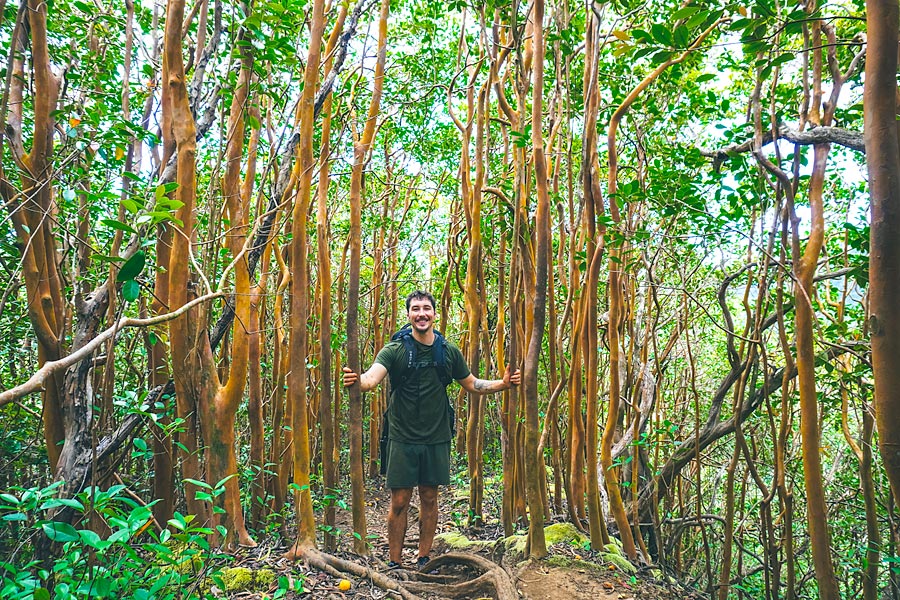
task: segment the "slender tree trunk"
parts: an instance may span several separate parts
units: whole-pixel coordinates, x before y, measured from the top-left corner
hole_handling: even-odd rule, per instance
[[[544,505],[540,481],[546,477],[543,458],[538,452],[540,432],[540,421],[538,411],[538,370],[546,319],[546,309],[551,235],[549,217],[549,200],[546,158],[544,152],[542,127],[544,47],[543,34],[544,0],[535,0],[533,12],[535,53],[533,67],[532,135],[534,170],[537,194],[537,205],[535,213],[535,289],[533,330],[526,353],[524,374],[525,434],[525,446],[526,490],[529,512],[528,547],[531,558],[541,558],[548,555],[544,535]]]
[[[357,373],[361,373],[358,315],[359,307],[359,277],[361,254],[361,211],[363,180],[363,170],[374,137],[376,121],[379,113],[386,57],[387,25],[389,10],[389,0],[382,0],[379,21],[379,31],[373,93],[362,135],[354,144],[350,197],[350,263],[347,320],[348,341],[347,345],[348,367]],[[359,384],[349,387],[350,451],[351,499],[354,534],[353,549],[357,554],[368,555],[369,551],[366,544],[365,488],[362,448],[362,400]]]
[[[169,270],[170,276],[170,308],[176,308],[188,303],[191,257],[196,189],[195,159],[196,155],[195,125],[188,101],[181,42],[184,0],[170,0],[168,4],[163,55],[163,84],[167,89],[163,97],[163,134],[164,146],[173,144],[177,153],[175,199],[182,204],[176,215],[182,226],[174,226]],[[182,473],[185,479],[202,480],[197,443],[198,426],[196,394],[210,390],[211,384],[206,381],[194,381],[201,371],[195,353],[189,352],[199,344],[196,335],[196,309],[170,322],[169,334],[178,417],[184,419],[185,429],[178,434],[183,452]],[[197,516],[200,523],[208,523],[209,511],[205,503],[197,498],[198,487],[188,484],[185,491],[188,512]]]
[[[304,76],[304,89],[297,109],[300,139],[295,167],[298,186],[292,217],[292,236],[290,262],[292,272],[290,354],[290,371],[288,382],[290,401],[293,406],[291,426],[293,433],[293,478],[296,515],[298,526],[297,539],[289,555],[294,558],[299,557],[305,548],[315,546],[316,536],[315,523],[310,486],[310,442],[308,417],[307,362],[308,341],[307,322],[309,314],[308,298],[307,245],[307,219],[311,194],[312,171],[314,167],[313,148],[314,102],[317,83],[324,26],[324,0],[315,0],[312,7],[309,48]]]
[[[327,206],[329,184],[330,152],[330,141],[333,98],[329,95],[323,107],[323,113],[317,194],[317,263],[321,313],[320,324],[320,349],[321,399],[319,407],[319,417],[322,439],[322,457],[323,493],[325,500],[324,522],[325,526],[324,547],[327,551],[335,551],[337,542],[333,529],[336,525],[335,505],[338,492],[337,470],[334,457],[335,451],[332,381],[332,290],[332,281],[330,251],[330,231]],[[337,40],[338,34],[342,31],[348,10],[348,2],[343,2],[334,28],[326,46],[325,55],[330,57]],[[332,61],[329,57],[324,68],[330,72]]]
[[[895,499],[900,504],[900,320],[895,313],[900,300],[900,146],[897,121],[897,83],[898,5],[897,0],[868,0],[866,4],[867,32],[868,36],[864,100],[865,104],[865,141],[871,203],[869,317],[872,345],[872,356],[875,385],[875,410],[879,439],[879,448]]]

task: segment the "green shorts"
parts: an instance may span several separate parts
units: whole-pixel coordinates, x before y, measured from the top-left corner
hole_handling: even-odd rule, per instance
[[[418,486],[429,486],[450,485],[450,442],[435,444],[412,444],[390,440],[388,446],[386,478],[388,488],[410,488]]]

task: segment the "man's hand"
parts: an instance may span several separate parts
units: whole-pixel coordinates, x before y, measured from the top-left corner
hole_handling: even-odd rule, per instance
[[[503,376],[503,380],[507,388],[518,386],[521,382],[521,372],[519,368],[514,371],[512,371],[511,366],[507,365]]]
[[[379,363],[375,363],[365,372],[360,375],[352,370],[348,367],[342,367],[343,375],[343,383],[344,387],[351,387],[358,382],[359,390],[364,393],[373,390],[384,378],[387,374],[387,369]]]
[[[343,383],[344,387],[350,387],[359,381],[359,375],[346,366],[342,368],[343,374]]]

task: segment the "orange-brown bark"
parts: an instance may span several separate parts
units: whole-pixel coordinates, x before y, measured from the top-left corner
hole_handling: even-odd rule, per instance
[[[534,171],[537,195],[537,204],[535,212],[535,272],[533,332],[529,341],[523,374],[525,414],[525,444],[526,490],[529,513],[528,546],[529,555],[534,558],[542,558],[548,554],[544,533],[544,506],[541,482],[546,478],[543,456],[538,452],[540,433],[540,422],[538,408],[538,367],[546,320],[546,309],[551,236],[550,228],[548,178],[542,131],[544,44],[543,28],[544,0],[535,0],[533,12],[535,54],[533,64],[532,136]]]
[[[173,226],[172,248],[169,266],[170,280],[170,308],[177,308],[188,303],[190,275],[188,265],[190,260],[196,190],[195,160],[196,156],[195,127],[188,100],[182,54],[180,26],[184,11],[184,0],[172,0],[168,3],[163,56],[163,85],[167,88],[163,98],[163,147],[177,149],[175,198],[182,204],[176,215],[183,225],[179,227]],[[186,429],[179,436],[187,452],[183,464],[183,474],[186,478],[200,480],[201,476],[196,450],[197,420],[197,400],[193,390],[215,393],[215,388],[193,379],[200,371],[194,363],[199,353],[191,353],[198,343],[194,320],[197,310],[181,316],[170,323],[169,330],[178,416],[185,419]],[[197,499],[195,486],[189,486],[185,493],[189,513],[195,514],[202,523],[208,519],[209,512],[205,504]]]
[[[619,529],[626,555],[633,561],[636,557],[636,549],[619,487],[617,470],[613,469],[611,448],[619,417],[620,396],[622,387],[620,381],[621,349],[620,330],[624,314],[623,281],[622,267],[625,263],[623,259],[623,249],[618,245],[610,248],[608,289],[609,313],[610,379],[608,416],[600,446],[600,454],[610,500],[610,508]],[[616,134],[622,119],[635,101],[666,69],[685,60],[719,25],[721,21],[716,21],[700,34],[684,52],[660,64],[631,91],[613,113],[609,123],[607,141],[609,166],[607,191],[611,198],[610,207],[610,216],[617,225],[622,221],[615,196],[617,189],[618,165],[618,152],[616,144]]]
[[[313,154],[313,134],[315,89],[317,85],[324,28],[324,0],[315,0],[312,8],[310,28],[310,40],[304,79],[304,87],[298,108],[300,142],[294,169],[298,183],[292,218],[292,240],[290,250],[290,264],[292,272],[290,354],[290,372],[288,378],[288,389],[293,411],[291,425],[293,433],[293,483],[298,531],[293,553],[301,552],[304,547],[315,546],[315,523],[310,486],[310,447],[308,413],[307,376],[308,316],[307,219],[311,195],[312,172],[315,166]]]
[[[17,49],[12,61],[8,106],[7,126],[10,147],[21,176],[22,192],[16,195],[7,186],[3,187],[4,197],[17,238],[22,248],[22,273],[28,301],[27,313],[37,340],[39,365],[61,358],[63,351],[61,340],[64,335],[66,306],[62,298],[58,256],[53,228],[56,211],[51,182],[53,167],[53,137],[56,124],[53,116],[59,92],[59,81],[52,69],[49,56],[46,3],[29,0],[26,10],[20,13],[14,28],[12,43]],[[63,417],[63,379],[61,373],[52,375],[42,392],[44,435],[51,470],[56,471],[61,445],[65,436]],[[33,84],[33,132],[30,151],[26,153],[22,135],[24,87],[28,79],[25,73],[26,32],[31,34],[31,47],[30,65]],[[27,18],[27,28],[22,17]]]
[[[605,212],[599,179],[599,161],[597,149],[597,120],[599,105],[598,70],[599,52],[597,46],[598,24],[592,12],[589,17],[586,32],[586,57],[584,70],[585,100],[585,114],[582,181],[585,200],[584,227],[586,234],[586,258],[590,256],[585,281],[586,292],[581,300],[575,327],[581,338],[573,346],[573,370],[584,364],[586,411],[586,419],[581,419],[582,378],[573,376],[570,388],[570,411],[572,423],[570,466],[572,479],[570,501],[577,502],[576,515],[584,513],[583,505],[586,492],[591,548],[598,550],[610,542],[601,505],[598,463],[599,442],[598,431],[599,414],[598,321],[598,293],[599,275],[605,248],[605,225],[599,220]],[[576,278],[575,265],[571,266],[570,285],[574,285]]]
[[[361,372],[358,317],[359,307],[359,274],[361,254],[361,214],[363,170],[374,136],[377,117],[379,113],[384,80],[387,42],[387,24],[390,4],[388,0],[382,0],[379,19],[377,54],[374,76],[374,88],[363,132],[354,145],[350,195],[350,228],[349,245],[350,249],[349,286],[347,305],[347,362],[350,369],[357,373]],[[369,553],[366,543],[365,490],[362,449],[362,400],[359,384],[349,387],[350,453],[351,500],[354,535],[353,548],[356,553],[365,555]]]
[[[325,527],[324,548],[332,552],[336,547],[337,539],[331,529],[336,525],[335,503],[338,481],[335,457],[336,446],[335,442],[332,393],[332,315],[331,311],[332,299],[331,289],[332,281],[330,251],[330,232],[327,207],[330,159],[330,140],[333,98],[329,95],[323,106],[323,113],[317,194],[317,239],[318,257],[317,262],[320,312],[320,350],[319,371],[321,375],[321,399],[319,407],[319,418],[322,440],[322,457],[323,491],[325,498],[324,523]],[[345,1],[341,5],[337,21],[326,46],[325,54],[330,57],[338,36],[343,29],[349,4]],[[331,67],[331,58],[326,60],[325,70],[329,71]]]
[[[900,147],[896,117],[897,84],[898,4],[895,0],[870,0],[866,2],[868,46],[865,83],[865,135],[871,204],[870,276],[869,305],[873,367],[875,386],[875,412],[879,438],[879,449],[896,503],[900,503],[900,389],[900,321],[895,314],[900,298]]]

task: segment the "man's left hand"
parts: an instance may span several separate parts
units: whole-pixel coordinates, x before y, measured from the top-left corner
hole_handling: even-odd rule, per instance
[[[513,372],[511,366],[507,365],[503,376],[503,380],[507,385],[508,389],[509,387],[518,386],[521,382],[521,372],[518,368]]]

